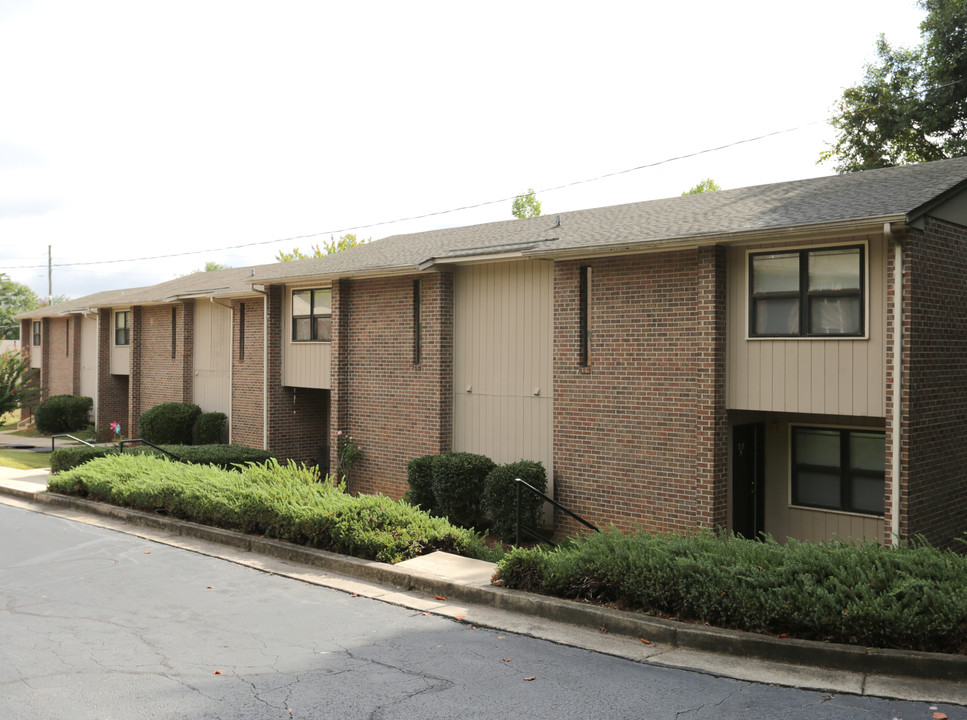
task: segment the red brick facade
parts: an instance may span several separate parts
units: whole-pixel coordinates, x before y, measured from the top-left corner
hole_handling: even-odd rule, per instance
[[[262,448],[264,443],[264,325],[264,302],[262,298],[247,298],[233,303],[232,358],[232,399],[231,428],[232,442],[252,447]]]
[[[138,415],[157,405],[168,402],[193,402],[193,303],[160,306],[134,308],[132,324],[132,365],[136,355],[140,370],[137,376],[137,390],[132,387],[131,405],[138,408]],[[135,433],[137,416],[128,421]],[[133,396],[136,391],[140,398],[139,402]]]
[[[555,487],[558,501],[596,523],[671,532],[726,523],[726,482],[725,345],[725,258],[720,248],[708,248],[631,257],[557,263],[555,272],[554,305],[554,429]],[[579,366],[579,267],[590,266],[589,325],[592,338],[589,368]]]
[[[967,279],[967,228],[927,218],[924,231],[913,230],[904,248],[909,301],[906,305],[903,348],[905,360],[903,453],[907,461],[903,499],[905,520],[900,537],[910,538],[921,534],[935,545],[948,545],[952,537],[962,537],[967,528]]]
[[[414,276],[336,282],[333,289],[333,320],[332,369],[333,425],[330,436],[333,468],[336,464],[337,432],[348,432],[363,453],[352,471],[350,489],[355,492],[371,493],[380,492],[399,498],[407,489],[406,464],[412,457],[449,451],[452,433],[453,316],[453,277],[449,272]],[[415,362],[414,342],[414,285],[416,279],[421,280],[421,312],[420,363]]]

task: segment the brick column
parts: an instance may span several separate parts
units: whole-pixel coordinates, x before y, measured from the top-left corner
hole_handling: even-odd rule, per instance
[[[141,306],[135,306],[130,309],[130,320],[131,324],[130,335],[130,351],[128,408],[129,412],[127,423],[129,431],[125,431],[129,437],[138,437],[138,428],[137,423],[142,411],[142,376],[141,369],[144,339],[142,322],[143,316]]]
[[[349,372],[349,355],[352,285],[349,279],[340,279],[332,283],[332,331],[330,377],[330,467],[334,472],[338,465],[338,455],[337,432],[349,430],[349,391],[350,387]]]

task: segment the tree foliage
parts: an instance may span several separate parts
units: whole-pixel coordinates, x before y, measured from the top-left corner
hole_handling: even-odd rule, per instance
[[[298,247],[288,253],[281,251],[276,255],[276,261],[283,262],[323,257],[361,245],[370,241],[372,239],[359,239],[354,233],[349,233],[342,236],[337,240],[333,237],[321,247],[317,244],[311,245],[309,254],[302,252]]]
[[[34,405],[38,399],[39,393],[36,387],[30,385],[30,381],[36,371],[30,368],[29,360],[26,355],[15,351],[8,351],[0,354],[0,416],[20,407]]]
[[[859,84],[846,89],[831,121],[838,138],[820,156],[820,162],[835,160],[837,172],[849,172],[950,158],[967,154],[967,0],[919,0],[919,6],[928,13],[920,26],[922,43],[913,49],[891,46],[882,34],[876,44],[877,60],[866,66],[863,79]]]
[[[687,191],[683,192],[681,196],[692,195],[722,190],[721,187],[711,178],[707,178],[702,180],[697,184]]]
[[[536,199],[535,189],[530,188],[526,193],[516,196],[513,202],[512,209],[512,215],[516,218],[520,219],[536,217],[541,215],[541,202]]]
[[[37,295],[27,286],[12,280],[6,275],[0,272],[0,339],[20,339],[20,323],[14,319],[15,315],[37,308],[39,301]]]

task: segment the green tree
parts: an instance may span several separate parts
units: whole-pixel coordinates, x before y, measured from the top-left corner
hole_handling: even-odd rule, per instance
[[[20,339],[20,326],[19,321],[15,320],[14,315],[34,309],[40,304],[37,295],[27,286],[11,280],[7,275],[0,273],[0,339]]]
[[[512,215],[516,218],[520,219],[536,217],[541,215],[541,202],[536,199],[536,195],[534,189],[530,188],[526,193],[516,196],[513,202],[512,209]]]
[[[967,154],[967,0],[919,0],[919,6],[928,13],[920,26],[922,43],[913,49],[891,46],[882,34],[876,44],[877,60],[866,66],[863,79],[859,84],[846,89],[830,122],[837,131],[836,140],[820,156],[820,162],[835,161],[839,173],[943,159]]]
[[[29,366],[29,360],[26,355],[13,351],[8,351],[0,354],[0,416],[20,407],[35,405],[39,395],[39,389],[28,384],[36,371]]]
[[[721,188],[712,178],[708,178],[701,181],[689,190],[682,193],[682,196],[691,195],[717,191],[721,190]]]
[[[347,233],[337,240],[333,237],[321,247],[317,244],[311,245],[309,254],[302,252],[298,247],[288,253],[281,251],[275,256],[277,261],[284,262],[322,257],[352,248],[369,242],[371,238],[362,240],[352,233]]]

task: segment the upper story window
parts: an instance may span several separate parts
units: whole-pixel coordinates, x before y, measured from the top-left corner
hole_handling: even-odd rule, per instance
[[[37,346],[41,346],[42,334],[42,325],[41,321],[32,321],[32,345]]]
[[[805,427],[792,427],[792,503],[797,505],[859,513],[879,515],[884,514],[885,476],[885,433],[875,431]]]
[[[865,255],[863,246],[852,246],[757,253],[749,255],[750,297],[749,337],[856,337],[865,334]]]
[[[331,306],[331,289],[314,289],[312,290],[297,290],[292,292],[292,341],[297,342],[307,342],[312,341],[331,342],[332,311]]]
[[[117,346],[128,346],[130,343],[130,311],[117,311],[114,315],[114,344]]]

